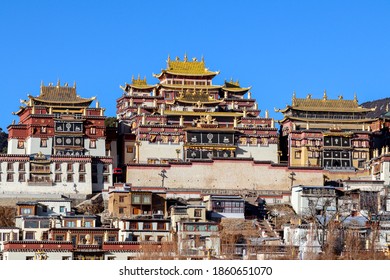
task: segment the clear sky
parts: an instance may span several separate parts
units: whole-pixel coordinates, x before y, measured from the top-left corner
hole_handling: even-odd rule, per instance
[[[19,119],[11,113],[18,110],[20,104],[19,99],[27,99],[27,94],[39,95],[40,81],[56,83],[59,78],[62,84],[77,82],[78,94],[84,97],[96,96],[108,116],[115,116],[116,100],[122,93],[119,86],[131,81],[131,75],[145,77],[151,85],[158,81],[151,75],[166,67],[167,56],[183,58],[185,53],[191,58],[204,56],[207,68],[214,71],[220,70],[220,75],[213,80],[216,85],[232,78],[240,81],[241,86],[252,86],[252,96],[257,99],[262,113],[268,108],[271,117],[281,119],[283,115],[274,112],[274,108],[282,108],[291,103],[292,92],[296,91],[297,97],[305,97],[310,92],[314,98],[321,98],[325,88],[329,98],[336,98],[341,94],[346,99],[352,99],[355,91],[360,103],[388,97],[390,92],[390,1],[280,1],[274,0],[258,1],[209,1],[205,0],[187,1],[68,1],[14,1],[0,1],[0,96],[2,106],[0,112],[0,127],[4,129],[14,120]]]

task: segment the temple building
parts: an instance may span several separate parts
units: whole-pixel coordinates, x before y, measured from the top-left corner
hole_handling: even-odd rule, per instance
[[[242,87],[238,81],[227,81],[222,85],[214,85],[213,80],[220,72],[209,70],[206,66],[203,58],[199,61],[195,58],[189,61],[186,55],[182,61],[178,58],[171,60],[168,56],[167,67],[158,74],[152,75],[159,80],[157,84],[148,84],[146,78],[133,78],[130,84],[126,83],[122,88],[123,94],[117,101],[117,116],[119,120],[120,134],[119,145],[123,150],[119,158],[121,164],[162,164],[170,162],[185,162],[209,160],[220,158],[230,159],[249,158],[256,160],[278,162],[278,141],[277,130],[274,126],[274,120],[268,117],[268,112],[261,116],[255,99],[251,97],[250,87]]]
[[[76,83],[72,87],[67,84],[62,86],[58,80],[57,85],[50,84],[46,86],[42,84],[40,88],[40,94],[36,96],[28,95],[28,100],[21,100],[22,105],[15,115],[19,117],[19,122],[11,124],[7,129],[9,133],[8,144],[8,151],[6,155],[1,155],[1,175],[0,190],[6,192],[77,194],[88,194],[106,189],[112,182],[112,158],[107,155],[105,141],[105,120],[104,111],[96,100],[96,108],[89,107],[96,98],[81,98],[76,91]]]
[[[318,99],[312,98],[310,94],[305,98],[298,98],[293,93],[292,105],[288,105],[284,110],[275,110],[284,114],[283,120],[279,121],[280,125],[281,161],[287,161],[290,167],[321,167],[329,171],[352,171],[363,170],[366,168],[365,163],[370,159],[370,140],[372,132],[372,124],[374,120],[366,115],[374,109],[360,107],[356,95],[353,100],[344,100],[342,96],[337,99],[328,99],[326,91],[325,91],[322,99]]]

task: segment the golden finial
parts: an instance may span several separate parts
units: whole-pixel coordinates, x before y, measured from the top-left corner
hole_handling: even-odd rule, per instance
[[[293,100],[296,99],[296,93],[297,92],[293,91],[293,97],[292,98]]]
[[[323,100],[327,100],[327,95],[326,90],[325,88],[323,95]]]
[[[138,74],[138,79],[136,80],[140,80],[140,74]]]
[[[306,98],[309,99],[311,99],[312,95],[310,94],[308,94]]]
[[[41,87],[45,86],[44,85],[43,79],[41,82]]]
[[[57,82],[57,87],[61,86],[60,85],[60,79],[58,79]]]
[[[355,91],[354,93],[354,100],[357,104],[358,102],[357,95]]]
[[[201,61],[202,62],[204,63],[204,56],[202,54]]]
[[[339,95],[338,98],[339,100],[343,100],[343,96],[341,95]]]
[[[135,81],[134,76],[134,75],[132,75],[132,83],[134,83],[134,79]]]
[[[73,89],[74,87],[76,90],[76,81],[74,81]]]
[[[183,61],[187,62],[188,60],[187,54],[185,52],[184,56],[184,60]]]
[[[167,68],[169,69],[170,60],[170,56],[168,53],[168,57],[166,63],[167,61]]]

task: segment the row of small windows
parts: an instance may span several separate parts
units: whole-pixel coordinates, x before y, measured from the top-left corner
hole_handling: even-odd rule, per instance
[[[32,165],[32,171],[43,171],[42,167],[46,172],[46,170],[50,170],[50,166],[38,166]],[[66,167],[66,171],[71,172],[75,171],[74,170],[74,164],[72,163],[67,163]],[[78,172],[86,172],[86,165],[83,163],[79,163],[78,170]],[[8,162],[7,165],[7,171],[14,171],[14,163],[12,162]],[[103,173],[109,173],[110,171],[110,165],[108,164],[104,164],[103,167]],[[19,163],[18,164],[18,171],[25,171],[25,163],[21,162]],[[60,163],[56,163],[55,166],[55,171],[62,171],[62,164]],[[92,171],[96,173],[97,171],[97,167],[98,166],[94,165],[92,167]],[[0,172],[1,170],[1,164],[0,166]]]
[[[61,182],[74,182],[74,175],[72,174],[67,174],[66,177],[62,177],[62,174],[55,174],[55,178],[54,178],[56,183]],[[19,182],[26,182],[26,174],[24,173],[20,173],[17,175],[18,181]],[[6,181],[9,182],[14,182],[15,174],[13,173],[7,173],[7,176]],[[86,175],[84,174],[79,174],[78,177],[78,182],[82,183],[86,182]],[[110,183],[109,175],[103,175],[103,183]],[[97,183],[97,175],[92,178],[93,183]],[[50,180],[48,176],[46,181]],[[1,175],[0,178],[1,180]]]
[[[44,148],[48,146],[48,139],[40,139],[40,147]],[[96,148],[96,140],[94,139],[90,139],[89,144],[89,148],[94,149]],[[25,147],[25,141],[21,140],[19,140],[17,146],[18,149],[24,149]],[[96,130],[94,133],[90,133],[92,134],[96,134]],[[81,141],[80,142],[81,144]]]

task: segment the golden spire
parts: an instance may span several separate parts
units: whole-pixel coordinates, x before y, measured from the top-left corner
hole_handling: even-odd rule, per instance
[[[73,89],[74,87],[76,90],[76,81],[74,81]]]
[[[41,82],[41,87],[45,86],[44,85],[43,79]]]
[[[323,95],[323,100],[327,100],[327,95],[326,90],[325,88]]]
[[[355,91],[354,93],[354,100],[357,104],[358,102],[357,95]]]
[[[201,61],[202,62],[204,63],[204,56],[202,54]]]
[[[292,106],[295,106],[296,100],[296,93],[294,89],[292,99]]]
[[[168,56],[166,63],[167,61],[167,69],[169,69],[170,57],[169,53]]]
[[[343,96],[341,95],[339,95],[338,98],[339,100],[343,100]]]
[[[57,83],[57,87],[60,87],[60,79],[58,77]]]
[[[187,54],[185,52],[184,57],[184,62],[187,62],[188,60]]]

